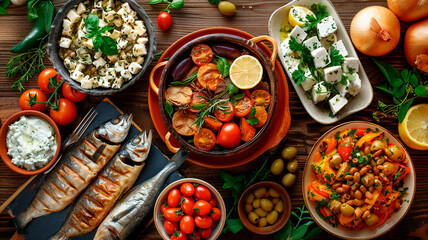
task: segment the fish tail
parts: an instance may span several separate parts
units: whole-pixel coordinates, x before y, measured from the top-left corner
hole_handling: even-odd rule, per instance
[[[26,211],[18,215],[15,219],[15,224],[19,232],[21,232],[26,226],[33,218],[31,214],[28,213],[28,211]]]
[[[164,174],[168,174],[168,175],[177,170],[184,162],[188,157],[188,151],[183,147],[172,157],[170,161],[165,167],[163,171],[165,171]]]
[[[54,235],[49,238],[49,240],[67,240],[70,238],[61,230]]]

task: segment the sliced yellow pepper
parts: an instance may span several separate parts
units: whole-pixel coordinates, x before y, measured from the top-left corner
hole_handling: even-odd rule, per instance
[[[382,134],[381,132],[375,132],[377,133],[372,132],[370,133],[369,133],[360,138],[356,144],[357,147],[361,148],[363,145],[363,144],[372,140]]]

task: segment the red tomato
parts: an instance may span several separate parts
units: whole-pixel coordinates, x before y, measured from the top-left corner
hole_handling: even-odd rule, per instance
[[[339,144],[337,149],[339,154],[343,160],[343,161],[347,161],[351,159],[351,153],[353,148],[352,143],[352,138],[348,136],[349,137],[344,138]]]
[[[192,183],[185,183],[181,185],[180,190],[182,194],[182,195],[186,196],[190,196],[189,197],[193,195],[195,190],[195,189]]]
[[[46,96],[45,95],[41,90],[37,89],[31,89],[27,90],[20,96],[19,103],[21,110],[32,110],[43,111],[46,107],[45,103],[35,103],[30,105],[30,101],[32,98],[34,102],[46,102],[47,100]]]
[[[250,141],[254,136],[256,133],[256,129],[248,123],[246,119],[245,118],[241,118],[239,127],[241,131],[241,140],[245,141],[246,142]]]
[[[193,207],[194,207],[195,202],[193,198],[192,197],[184,196],[183,197],[184,201],[182,202],[181,207],[184,213],[188,215],[193,215],[194,211]]]
[[[228,122],[232,120],[235,114],[235,108],[231,102],[227,102],[229,103],[222,105],[218,105],[214,113],[214,116],[219,120],[223,122]]]
[[[219,133],[217,138],[218,144],[225,148],[233,148],[239,145],[241,140],[241,133],[240,129],[237,124],[230,122],[224,124]]]
[[[243,117],[249,114],[253,105],[253,104],[250,98],[246,96],[244,96],[244,97],[238,100],[236,105],[235,108],[235,116],[238,117]]]
[[[222,127],[223,123],[215,118],[211,116],[207,116],[205,117],[204,118],[204,123],[206,126],[208,128],[214,131],[217,131]]]
[[[158,16],[157,21],[157,23],[158,25],[161,30],[165,30],[169,29],[172,23],[172,19],[171,15],[167,12],[162,11]]]
[[[50,78],[54,78],[56,75],[56,82],[53,82],[58,85],[62,80],[61,76],[58,75],[54,68],[46,68],[39,74],[38,79],[38,85],[40,89],[44,92],[49,93],[53,93],[55,90],[51,83]]]
[[[183,213],[182,209],[178,208],[167,208],[164,213],[164,217],[168,220],[174,222],[179,222],[181,220]]]
[[[86,93],[83,93],[77,90],[73,89],[70,85],[65,82],[64,82],[62,86],[62,93],[65,98],[70,100],[71,101],[75,102],[79,102],[85,99],[87,95]]]
[[[211,198],[211,193],[208,188],[204,187],[206,186],[199,185],[195,188],[195,192],[194,195],[197,200],[202,200],[209,201]]]
[[[194,210],[200,215],[206,215],[211,211],[212,207],[210,203],[204,200],[198,200],[194,205]]]
[[[177,207],[179,204],[181,200],[181,194],[179,190],[175,188],[169,192],[167,199],[167,204],[171,207]]]
[[[212,208],[212,210],[211,210],[209,215],[212,219],[212,220],[216,221],[220,219],[221,215],[221,213],[220,209],[216,208]]]
[[[195,231],[190,235],[189,236],[190,240],[200,240],[201,238],[200,234],[196,231]]]
[[[191,107],[195,106],[193,107],[199,107],[196,105],[204,104],[206,105],[207,103],[206,96],[204,93],[198,92],[193,92],[190,104],[188,105],[190,106],[189,111],[193,113],[197,113],[201,111],[203,109],[201,108],[195,109]]]
[[[204,151],[208,151],[213,148],[216,142],[216,137],[214,133],[210,130],[206,128],[202,128],[201,130],[194,135],[194,141],[195,147],[199,149]]]
[[[192,233],[194,231],[195,225],[194,220],[192,216],[186,215],[180,221],[180,229],[183,233],[188,234]]]
[[[200,236],[205,239],[210,237],[212,233],[212,228],[204,228],[206,229],[200,228],[199,231]]]
[[[179,228],[178,223],[169,221],[170,220],[164,219],[164,228],[167,233],[171,235],[177,230],[179,230]]]
[[[209,63],[202,66],[198,69],[197,77],[199,85],[200,85],[204,88],[208,88],[211,91],[216,92],[217,88],[221,89],[224,87],[226,87],[226,83],[223,77],[219,71],[217,65],[212,63]]]
[[[256,112],[253,117],[257,118],[259,121],[258,123],[253,125],[255,127],[262,127],[267,121],[268,115],[266,109],[262,107],[257,106],[255,107],[256,111]]]
[[[208,201],[213,208],[217,205],[217,202],[215,198],[212,198]]]
[[[187,240],[187,236],[181,231],[178,231],[176,230],[171,237],[171,240]]]
[[[251,95],[251,99],[254,103],[255,106],[260,106],[266,109],[270,104],[271,98],[270,94],[266,91],[264,90],[255,90]]]
[[[165,203],[161,205],[160,210],[161,213],[164,213],[167,208],[169,207],[167,203],[165,201]]]
[[[192,48],[191,52],[191,56],[193,61],[196,65],[201,66],[205,64],[210,63],[213,58],[213,52],[211,48],[208,45],[204,44],[199,44]]]
[[[71,101],[67,99],[63,98],[59,98],[59,109],[55,111],[52,107],[50,110],[50,117],[59,125],[67,125],[71,123],[75,119],[77,114],[77,110],[75,104]]]
[[[356,130],[358,131],[354,134],[357,136],[363,136],[365,133],[365,129],[360,128]]]
[[[197,215],[199,216],[196,216],[194,221],[195,221],[196,226],[198,226],[200,228],[207,228],[211,227],[213,222],[211,218],[210,217],[206,215],[201,216]]]

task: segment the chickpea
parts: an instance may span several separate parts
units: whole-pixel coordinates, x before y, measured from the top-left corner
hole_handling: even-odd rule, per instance
[[[268,224],[266,217],[262,217],[264,218],[260,218],[258,225],[259,227],[263,227],[267,226],[267,222]]]
[[[273,198],[272,201],[273,204],[277,204],[280,200],[280,198]]]
[[[357,190],[354,192],[354,197],[357,199],[361,199],[362,198],[362,194],[361,191]]]
[[[276,202],[275,208],[274,208],[277,212],[282,213],[284,209],[284,205],[281,199],[277,204]]]
[[[250,213],[253,209],[252,205],[248,203],[246,204],[245,205],[245,211],[246,213]]]
[[[369,226],[373,226],[377,224],[379,220],[379,218],[376,214],[372,213],[370,213],[370,215],[364,220],[367,225]]]
[[[373,141],[370,147],[370,150],[373,152],[380,150],[385,148],[385,146],[383,142],[379,140],[374,140],[376,141]]]
[[[254,200],[255,197],[253,193],[250,193],[250,195],[249,193],[245,199],[245,203],[251,204]]]
[[[274,206],[271,200],[264,198],[262,200],[261,198],[260,205],[261,203],[261,208],[266,211],[269,212],[273,209]]]
[[[252,203],[253,208],[259,208],[260,206],[260,199],[255,199]]]
[[[395,165],[389,162],[385,162],[383,165],[384,170],[383,168],[382,172],[388,177],[396,173],[397,169]]]
[[[292,173],[287,173],[282,179],[282,183],[285,187],[289,187],[293,186],[296,180],[296,175]]]
[[[287,170],[291,173],[293,173],[297,171],[298,169],[298,163],[297,159],[293,159],[295,160],[290,160],[287,164]]]
[[[281,196],[279,194],[275,189],[271,188],[269,190],[269,195],[274,198],[277,198]]]
[[[360,206],[364,204],[364,200],[360,199],[355,199],[354,198],[353,203],[355,206]]]
[[[347,217],[349,217],[353,215],[355,210],[353,207],[345,203],[341,204],[340,210],[343,215]]]
[[[354,167],[353,167],[349,170],[349,174],[352,175],[354,175],[357,171],[358,173],[358,168]]]
[[[272,174],[275,175],[280,175],[284,168],[284,163],[282,159],[276,159],[272,164],[270,169]]]
[[[342,184],[343,183],[337,182],[333,184],[332,187],[333,190],[336,190],[337,188],[342,186]]]
[[[285,148],[284,148],[281,154],[282,158],[287,159],[285,160],[290,160],[296,157],[297,155],[297,149],[294,147],[287,147]]]
[[[367,173],[363,178],[362,176],[361,182],[367,187],[368,187],[374,184],[374,180],[375,180],[373,173]]]
[[[259,221],[259,216],[254,212],[250,212],[248,215],[248,217],[249,221],[253,224],[257,224]]]
[[[330,167],[334,168],[341,165],[339,164],[342,163],[342,159],[339,154],[334,154],[336,155],[333,155],[330,161]]]
[[[258,208],[253,211],[260,217],[265,217],[268,213],[261,208]]]
[[[266,218],[267,218],[267,222],[272,225],[273,224],[278,220],[279,215],[277,211],[275,210],[272,211],[268,214]]]
[[[391,145],[386,149],[385,153],[389,159],[390,159],[396,162],[401,162],[404,158],[404,154],[401,148],[396,145]]]
[[[267,188],[262,187],[257,189],[253,192],[255,196],[258,200],[259,199],[262,198],[265,194],[267,190],[265,189]]]

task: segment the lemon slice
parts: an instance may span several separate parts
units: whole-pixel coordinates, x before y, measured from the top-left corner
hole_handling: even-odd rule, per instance
[[[420,104],[414,106],[409,109],[407,113],[405,118],[402,123],[400,123],[398,128],[400,137],[402,140],[408,147],[419,150],[428,150],[428,104]]]
[[[254,87],[261,81],[263,74],[263,68],[261,64],[258,59],[250,55],[242,55],[234,60],[230,68],[230,78],[232,82],[236,86],[241,89],[249,89]]]
[[[309,8],[302,6],[292,6],[289,13],[289,22],[292,27],[295,27],[296,25],[301,26],[307,21],[306,16],[309,15],[315,16],[315,15]]]

